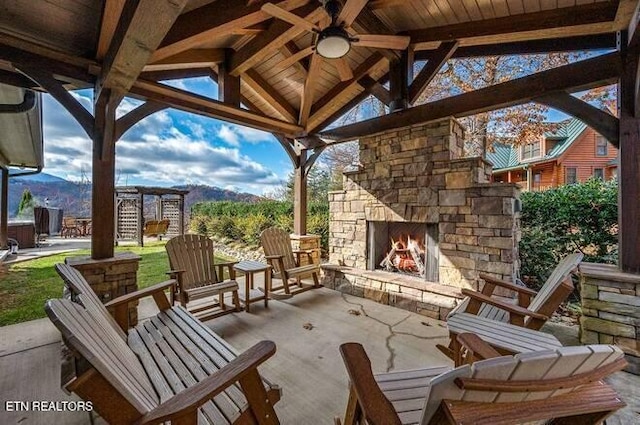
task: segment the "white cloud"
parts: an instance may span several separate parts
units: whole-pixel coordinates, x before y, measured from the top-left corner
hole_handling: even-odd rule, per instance
[[[212,135],[221,139],[229,146],[216,146],[206,139],[207,121],[189,120],[177,115],[183,131],[178,128],[171,113],[166,110],[149,116],[130,129],[116,144],[116,162],[117,184],[144,184],[170,186],[190,183],[232,188],[259,194],[282,185],[282,179],[275,173],[241,152],[238,148],[242,142],[255,143],[270,140],[271,136],[267,133],[222,123]],[[45,96],[44,120],[45,126],[45,172],[78,181],[83,175],[91,177],[92,142],[68,112],[49,97]],[[123,114],[137,106],[136,102],[126,100],[120,109]],[[211,127],[215,128],[216,122],[211,120]]]

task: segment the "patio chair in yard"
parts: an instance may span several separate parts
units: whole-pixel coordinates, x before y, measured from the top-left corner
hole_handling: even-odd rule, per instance
[[[272,267],[273,277],[282,280],[283,286],[271,288],[269,292],[278,296],[277,291],[283,291],[285,296],[293,295],[314,288],[320,287],[319,279],[320,265],[313,263],[312,250],[293,250],[290,238],[287,232],[274,226],[263,231],[260,236],[262,246],[264,251],[265,257]],[[311,276],[314,282],[313,286],[303,286],[300,279]],[[308,263],[301,265],[302,255],[306,256]],[[298,286],[292,291],[291,286]]]
[[[64,238],[71,237],[76,237],[80,235],[80,230],[77,221],[75,217],[63,217],[61,232],[61,234]]]
[[[531,331],[539,330],[574,290],[571,274],[576,270],[583,257],[583,253],[573,253],[564,258],[556,267],[538,293],[528,288],[494,278],[484,273],[479,276],[486,282],[481,293],[463,288],[462,293],[467,296],[446,318],[450,334],[450,342],[448,347],[437,345],[438,349],[453,359],[457,353],[456,335],[463,332],[477,333],[488,342],[491,342],[484,335],[492,337],[502,335],[506,339],[521,341],[526,350],[519,351],[513,349],[513,344],[499,346],[503,353],[510,353],[528,351],[531,345],[541,344],[539,336],[544,334],[537,334]],[[492,296],[497,286],[516,292],[518,296],[516,304],[505,299]],[[516,327],[500,325],[503,323],[525,328],[518,332]]]
[[[373,375],[369,358],[361,345],[354,343],[343,344],[340,349],[350,380],[350,393],[343,425],[366,424],[372,425],[431,424],[464,424],[489,425],[512,424],[551,419],[553,424],[596,424],[626,405],[612,388],[602,379],[626,366],[622,350],[610,345],[595,345],[563,348],[503,357],[473,334],[462,334],[458,336],[461,344],[474,353],[470,358],[484,358],[484,360],[454,368],[438,367],[386,373]]]
[[[189,234],[177,236],[169,240],[165,246],[169,259],[171,270],[168,274],[178,282],[176,296],[182,306],[186,308],[200,319],[205,320],[241,310],[238,293],[238,285],[235,279],[235,271],[232,266],[237,262],[226,262],[214,263],[214,254],[213,241],[205,236]],[[195,300],[217,297],[217,301],[201,303],[197,306],[187,306]],[[229,309],[224,300],[226,294],[231,294],[234,307]],[[224,267],[228,268],[229,279],[224,280]]]
[[[240,354],[223,339],[191,315],[181,306],[171,306],[164,292],[176,284],[175,280],[170,280],[115,299],[103,305],[79,272],[68,265],[60,264],[55,267],[67,283],[73,282],[74,301],[63,299],[49,300],[45,307],[48,316],[61,333],[65,343],[72,355],[63,355],[63,387],[92,403],[93,407],[109,424],[163,424],[168,422],[191,425],[200,424],[261,424],[275,425],[279,423],[273,406],[281,397],[280,389],[260,376],[256,368],[275,353],[275,344],[270,341],[262,341]],[[126,317],[129,303],[134,302],[145,296],[152,296],[161,312],[129,330],[126,323],[116,319]],[[115,321],[106,308],[115,308]]]

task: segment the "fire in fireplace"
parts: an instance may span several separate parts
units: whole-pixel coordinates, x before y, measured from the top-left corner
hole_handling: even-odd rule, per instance
[[[418,277],[434,282],[438,282],[438,252],[437,248],[438,230],[437,224],[402,222],[388,222],[368,221],[368,270],[382,269],[386,271],[406,274]]]

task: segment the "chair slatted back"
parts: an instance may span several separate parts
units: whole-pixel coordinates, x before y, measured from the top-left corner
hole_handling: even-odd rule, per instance
[[[159,404],[159,399],[138,358],[111,326],[101,322],[101,317],[95,316],[78,304],[66,299],[56,299],[47,301],[45,308],[46,313],[54,324],[60,331],[67,344],[86,359],[137,411],[143,414],[151,410]],[[80,298],[87,298],[83,293]]]
[[[112,327],[122,340],[126,341],[127,336],[117,323],[81,273],[76,269],[70,265],[59,263],[54,266],[57,272],[71,291],[72,295],[72,300],[79,302],[95,317],[99,319],[101,323],[105,323]]]
[[[528,309],[537,313],[551,298],[565,279],[569,278],[571,273],[578,267],[584,256],[582,253],[573,253],[564,258],[556,267],[536,296],[531,301]],[[565,300],[560,300],[561,302]]]
[[[290,236],[286,231],[276,227],[272,227],[262,231],[260,237],[264,252],[266,256],[277,255],[282,255],[285,269],[291,269],[297,267],[292,248]],[[273,270],[277,273],[280,273],[280,270]]]
[[[214,252],[213,241],[206,236],[191,234],[177,236],[169,240],[165,246],[169,259],[170,266],[172,270],[184,270],[181,284],[184,289],[190,289],[208,285],[219,282],[214,265]]]
[[[459,367],[432,379],[429,392],[423,413],[421,424],[427,425],[443,399],[493,403],[527,401],[547,398],[575,390],[576,387],[553,391],[519,392],[497,392],[460,389],[454,382],[455,378],[464,377],[509,381],[535,381],[542,382],[546,380],[569,377],[589,372],[620,359],[624,354],[619,348],[609,345],[593,345],[589,346],[564,347],[554,350],[547,350],[494,358]]]

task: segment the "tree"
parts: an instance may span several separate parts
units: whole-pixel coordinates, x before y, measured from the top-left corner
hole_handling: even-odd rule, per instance
[[[585,53],[562,53],[530,55],[483,57],[450,60],[437,75],[416,103],[424,103],[445,97],[472,91],[545,70],[565,65],[587,56]],[[558,126],[545,122],[549,108],[543,105],[531,103],[479,114],[460,119],[466,130],[466,138],[467,154],[472,155],[484,156],[494,141],[507,139],[516,144],[524,144],[540,138],[547,131],[553,130]],[[602,97],[595,93],[594,97]]]
[[[34,200],[32,195],[29,189],[25,189],[22,194],[22,196],[18,208],[17,212],[17,216],[21,216],[29,214],[30,211],[33,211],[34,204]]]

